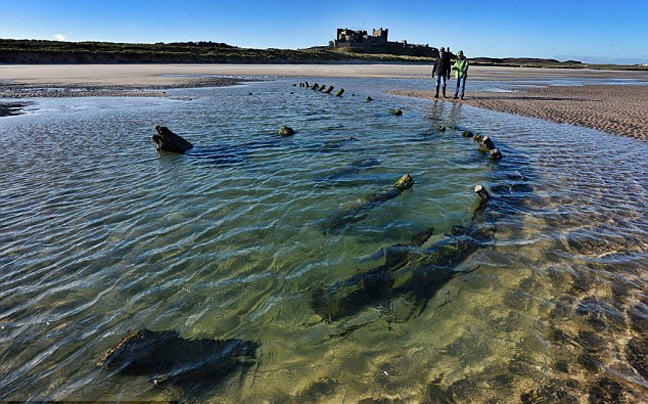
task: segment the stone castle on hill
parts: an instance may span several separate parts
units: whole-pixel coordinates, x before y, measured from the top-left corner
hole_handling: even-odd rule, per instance
[[[365,30],[351,30],[347,28],[338,28],[336,39],[332,43],[333,48],[338,49],[347,49],[354,52],[398,54],[416,56],[425,56],[436,57],[438,53],[437,49],[428,45],[408,44],[405,40],[398,42],[390,42],[388,39],[388,29],[381,28],[377,29],[373,29],[372,36]]]

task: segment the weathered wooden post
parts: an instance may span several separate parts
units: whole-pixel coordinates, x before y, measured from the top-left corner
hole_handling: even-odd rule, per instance
[[[503,158],[501,151],[495,147],[494,142],[487,136],[475,135],[474,138],[475,141],[479,142],[479,150],[489,153],[491,158],[496,160]]]
[[[278,134],[284,137],[286,137],[291,136],[295,134],[295,132],[292,128],[287,126],[284,126],[278,130]]]
[[[153,141],[156,143],[156,149],[159,151],[166,151],[178,153],[182,153],[193,148],[191,143],[180,136],[174,133],[166,127],[158,125],[154,126],[158,134],[152,136]]]

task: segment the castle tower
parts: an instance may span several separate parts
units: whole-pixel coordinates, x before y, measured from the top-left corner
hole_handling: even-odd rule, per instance
[[[380,40],[378,41],[382,43],[387,43],[388,41],[388,29],[383,29],[382,27],[378,29],[373,29],[373,34],[372,36]]]

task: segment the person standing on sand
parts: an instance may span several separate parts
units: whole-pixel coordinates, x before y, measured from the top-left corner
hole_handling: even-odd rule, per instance
[[[451,70],[451,65],[450,56],[449,52],[446,52],[444,47],[441,47],[439,51],[439,56],[436,60],[432,70],[432,76],[436,81],[436,86],[435,88],[436,92],[434,97],[437,98],[439,97],[439,90],[442,81],[443,98],[446,98],[446,81],[450,78]]]
[[[462,50],[460,50],[457,54],[458,59],[457,59],[452,67],[455,70],[457,82],[456,83],[456,90],[454,96],[455,101],[459,95],[459,91],[461,88],[461,100],[465,99],[464,98],[465,86],[469,64],[467,58],[466,59]]]

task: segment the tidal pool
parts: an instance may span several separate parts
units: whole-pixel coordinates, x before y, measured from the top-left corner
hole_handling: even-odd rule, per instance
[[[24,115],[1,118],[0,203],[0,400],[179,400],[183,402],[255,403],[436,403],[554,403],[641,402],[646,396],[648,221],[648,144],[587,129],[457,105],[384,94],[384,90],[429,87],[429,80],[310,78],[268,80],[234,87],[173,90],[164,98],[86,98],[34,99]],[[224,376],[194,384],[167,383],[96,366],[104,354],[133,330],[174,331],[184,339],[239,339],[259,343],[255,359]],[[399,274],[387,291],[365,299],[345,299],[351,309],[332,317],[313,303],[317,294],[381,267]],[[476,221],[492,231],[462,258],[443,263],[424,261],[438,246],[471,236],[457,230]],[[151,138],[160,123],[194,144],[195,148],[182,155],[156,152]],[[387,190],[406,172],[416,184],[393,198],[356,212],[355,205]],[[505,157],[491,160],[463,130],[491,137]],[[297,86],[304,80],[346,89],[341,97]],[[492,193],[485,215],[473,215],[480,205],[473,186],[481,184]],[[428,276],[454,271],[437,283],[409,282],[421,270]],[[352,217],[329,232],[323,223],[350,209]],[[280,137],[276,131],[286,124],[296,130],[294,137]],[[411,237],[433,228],[432,234],[417,245]],[[475,87],[495,88],[502,83],[475,82]],[[391,107],[404,110],[402,117],[389,114]],[[392,251],[399,252],[399,267],[394,266]]]

